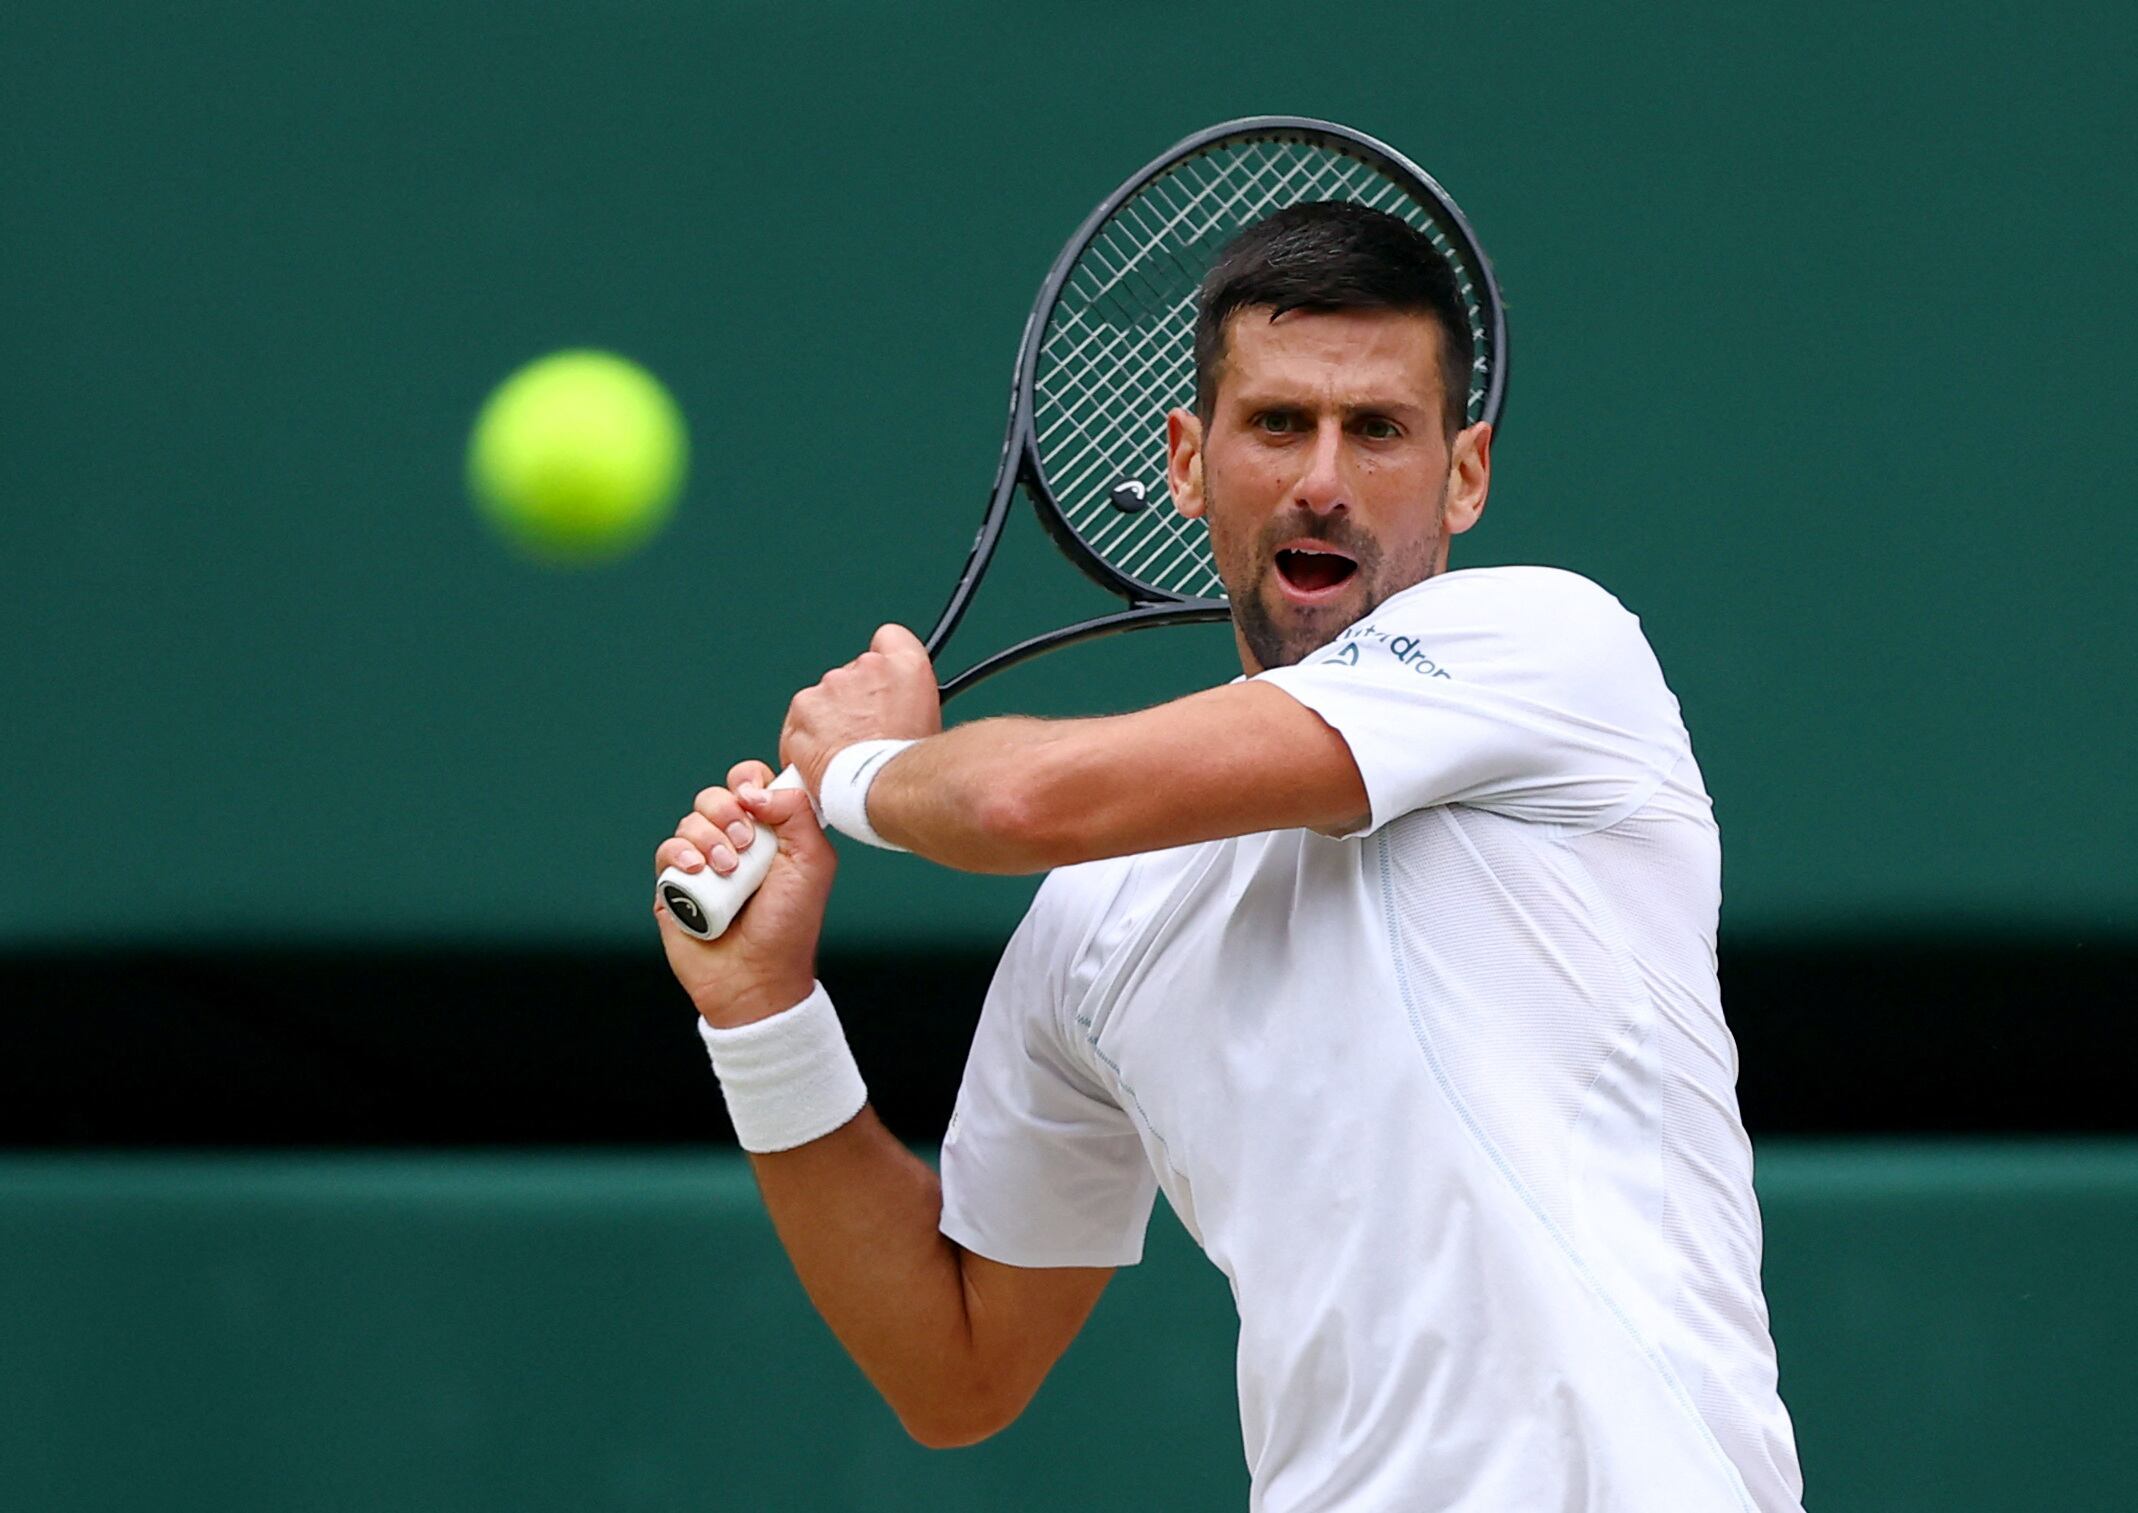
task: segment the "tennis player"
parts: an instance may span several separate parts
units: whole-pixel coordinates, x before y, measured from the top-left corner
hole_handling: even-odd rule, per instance
[[[1802,1485],[1759,1280],[1761,1229],[1716,976],[1719,836],[1679,709],[1635,618],[1596,583],[1552,567],[1448,570],[1450,541],[1478,522],[1491,482],[1490,427],[1465,423],[1471,337],[1449,273],[1427,240],[1378,212],[1331,203],[1284,210],[1239,236],[1202,287],[1196,408],[1166,417],[1173,506],[1206,523],[1233,608],[1243,679],[1138,713],[1082,720],[989,719],[941,732],[934,673],[917,639],[896,626],[792,703],[780,745],[838,828],[960,869],[1050,873],[994,976],[936,1175],[877,1121],[812,964],[834,858],[805,800],[750,762],[701,795],[654,863],[726,871],[759,824],[777,832],[781,856],[736,927],[709,945],[660,920],[777,1229],[816,1307],[916,1439],[942,1447],[980,1440],[1013,1420],[1084,1321],[1114,1268],[1137,1261],[1157,1190],[1231,1281],[1240,1316],[1237,1382],[1254,1509],[1667,1512],[1798,1510]]]

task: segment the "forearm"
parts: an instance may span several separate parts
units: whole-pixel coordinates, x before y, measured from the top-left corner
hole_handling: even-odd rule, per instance
[[[1369,804],[1362,780],[1343,740],[1313,713],[1277,689],[1239,683],[1126,715],[1077,720],[993,719],[962,726],[913,744],[884,767],[868,792],[869,821],[884,838],[938,863],[976,872],[1018,873],[1274,829],[1346,830],[1365,820]]]
[[[804,1289],[837,1338],[915,1437],[927,1443],[958,1443],[987,1433],[987,1376],[980,1368],[968,1317],[961,1251],[937,1230],[942,1192],[937,1174],[892,1136],[869,1107],[834,1133],[786,1152],[752,1155],[751,1162],[768,1211]]]
[[[766,790],[770,767],[749,762],[729,774],[744,790],[708,789],[654,858],[657,871],[734,839],[726,828],[745,819],[774,829],[780,848],[762,887],[725,933],[710,943],[686,934],[657,895],[655,910],[671,965],[705,1022],[705,1041],[740,1141],[748,1151],[774,1225],[806,1290],[835,1333],[914,1436],[930,1446],[968,1443],[1000,1428],[1023,1408],[1106,1284],[1103,1268],[1018,1268],[963,1250],[939,1232],[943,1190],[934,1172],[888,1134],[871,1109],[827,996],[807,988],[835,860],[800,790]]]
[[[932,861],[966,871],[1009,874],[1039,871],[1058,864],[1035,829],[1034,799],[1045,788],[1041,765],[1075,757],[1061,748],[1083,733],[1075,728],[1091,722],[1008,717],[972,722],[914,744],[888,764],[868,791],[869,820],[884,838]]]

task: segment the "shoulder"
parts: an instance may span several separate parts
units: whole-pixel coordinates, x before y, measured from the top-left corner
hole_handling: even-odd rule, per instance
[[[1578,573],[1552,567],[1520,566],[1467,569],[1445,573],[1394,594],[1312,658],[1353,666],[1391,654],[1412,669],[1461,682],[1500,682],[1508,677],[1587,680],[1608,669],[1643,677],[1658,674],[1638,619],[1605,588]]]
[[[1681,712],[1638,618],[1609,590],[1579,573],[1545,566],[1508,566],[1447,572],[1392,597],[1347,634],[1366,641],[1354,662],[1400,660],[1414,672],[1429,668],[1436,674],[1432,690],[1451,698],[1506,698],[1525,719],[1543,709],[1644,733],[1673,748],[1684,743]]]
[[[1376,613],[1377,617],[1393,614],[1425,621],[1481,619],[1511,634],[1541,633],[1580,627],[1629,629],[1638,634],[1638,621],[1613,594],[1593,580],[1569,570],[1543,566],[1510,566],[1456,570],[1439,575],[1390,597]]]

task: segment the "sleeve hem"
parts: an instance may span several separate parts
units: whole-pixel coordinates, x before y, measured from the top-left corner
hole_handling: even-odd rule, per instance
[[[1373,778],[1350,737],[1312,695],[1312,681],[1291,678],[1294,667],[1266,669],[1252,680],[1278,689],[1313,714],[1343,741],[1359,774],[1368,797],[1369,813],[1360,825],[1331,833],[1334,839],[1348,840],[1371,834],[1385,822],[1380,812],[1383,806],[1382,797],[1375,790]]]
[[[1115,1268],[1139,1264],[1144,1250],[1140,1237],[1114,1246],[1056,1246],[1010,1243],[986,1237],[946,1208],[939,1221],[939,1232],[964,1249],[1001,1264],[1030,1269],[1077,1267]]]

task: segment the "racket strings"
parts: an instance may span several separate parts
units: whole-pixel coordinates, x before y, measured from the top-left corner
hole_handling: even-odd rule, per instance
[[[1152,229],[1137,200],[1130,202],[1122,219],[1149,238],[1145,246],[1159,248],[1186,283],[1186,291],[1168,302],[1163,314],[1184,326],[1190,339],[1169,344],[1173,357],[1162,374],[1164,388],[1193,396],[1192,333],[1202,271],[1187,267],[1161,239],[1167,231],[1176,232],[1200,211],[1203,218],[1192,234],[1204,243],[1217,234],[1227,241],[1238,227],[1261,217],[1273,203],[1325,198],[1354,187],[1337,168],[1348,161],[1331,155],[1303,179],[1283,176],[1289,166],[1272,144],[1262,143],[1259,162],[1240,157],[1248,171],[1237,179],[1226,163],[1211,188],[1221,191],[1211,204],[1211,192],[1183,198],[1166,178],[1153,184],[1150,199],[1170,214],[1162,227]],[[1177,592],[1180,583],[1197,581],[1207,565],[1207,542],[1201,526],[1165,512],[1145,551],[1127,553],[1119,562],[1131,575]],[[1097,533],[1087,539],[1105,556],[1120,553],[1131,533],[1127,518],[1087,508],[1082,514]],[[1396,186],[1384,180],[1380,185],[1394,194]]]
[[[1164,414],[1195,403],[1194,331],[1199,283],[1223,247],[1240,230],[1283,206],[1313,200],[1348,199],[1394,215],[1429,237],[1453,267],[1477,348],[1468,412],[1480,414],[1491,353],[1480,282],[1430,206],[1374,164],[1315,140],[1235,139],[1174,164],[1123,203],[1094,235],[1065,280],[1042,338],[1034,390],[1034,427],[1041,478],[1070,527],[1110,567],[1167,595],[1218,599],[1223,593],[1203,525],[1180,516],[1165,501]],[[1125,483],[1141,487],[1141,506],[1117,493]]]

